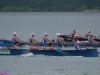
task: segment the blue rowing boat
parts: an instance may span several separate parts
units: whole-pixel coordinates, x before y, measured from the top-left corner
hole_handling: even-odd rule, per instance
[[[8,50],[11,52],[8,54],[0,54],[1,55],[20,55],[29,53],[29,52],[34,54],[35,55],[41,55],[54,56],[77,56],[90,57],[98,57],[99,55],[98,51],[96,50],[98,49],[89,49],[85,50],[87,49],[77,50],[63,50],[59,49],[55,50],[31,50],[21,49],[19,50],[13,49]]]

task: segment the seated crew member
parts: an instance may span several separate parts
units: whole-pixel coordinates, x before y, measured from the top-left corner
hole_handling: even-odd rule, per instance
[[[100,44],[99,42],[95,41],[93,36],[91,35],[89,36],[88,37],[88,42],[90,45],[95,44]]]
[[[91,30],[88,30],[86,34],[85,35],[86,39],[87,38],[91,35],[92,35],[92,37],[96,38],[96,36],[95,36],[91,34]]]
[[[85,35],[86,39],[87,38],[91,35],[91,31],[89,29]]]
[[[55,48],[54,48],[52,43],[49,43],[49,50],[55,50]]]
[[[76,32],[76,29],[73,29],[72,33],[70,35],[71,37],[75,37],[76,34],[78,34],[80,38],[82,36]]]
[[[18,50],[19,48],[19,42],[15,42],[14,48]]]
[[[73,39],[74,45],[76,50],[81,50],[81,46],[79,46],[83,43],[81,42],[76,38]]]
[[[30,36],[28,41],[29,43],[30,44],[34,42],[34,43],[38,43],[38,42],[34,37],[34,33],[32,33],[31,36]]]
[[[50,43],[54,43],[50,40],[49,40],[47,36],[48,36],[48,33],[44,33],[44,37],[42,39],[42,44],[45,45],[48,43],[46,42]]]
[[[12,41],[15,45],[15,42],[17,42],[21,43],[22,41],[16,36],[16,32],[14,32],[12,39]]]
[[[63,46],[61,45],[66,44],[64,40],[62,40],[64,39],[60,37],[60,33],[57,37],[56,42],[58,46]]]
[[[35,43],[32,42],[30,45],[30,50],[38,50],[40,48],[36,46]]]

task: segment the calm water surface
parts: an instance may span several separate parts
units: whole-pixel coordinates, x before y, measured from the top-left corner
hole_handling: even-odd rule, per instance
[[[37,40],[41,41],[41,40],[45,31],[49,33],[49,38],[52,39],[56,38],[55,33],[61,32],[60,33],[70,34],[71,32],[74,28],[77,29],[77,32],[83,35],[84,37],[84,35],[87,31],[89,29],[91,30],[93,34],[97,36],[100,35],[100,30],[99,32],[100,26],[100,13],[92,13],[74,12],[56,12],[52,13],[48,12],[42,12],[44,13],[36,12],[35,13],[29,12],[30,13],[25,12],[21,13],[22,12],[14,12],[10,13],[6,12],[1,12],[0,15],[0,37],[2,37],[9,40],[12,38],[13,32],[16,32],[18,37],[25,41],[27,41],[31,33],[34,32],[37,39]],[[37,56],[29,57],[11,56],[0,56],[0,71],[7,71],[11,74],[9,75],[100,75],[100,57],[93,57],[89,58],[85,57],[61,57],[47,56],[39,55]]]
[[[16,32],[18,37],[25,41],[27,41],[31,33],[33,32],[35,33],[35,37],[39,40],[41,41],[42,38],[45,32],[49,33],[49,38],[54,39],[56,37],[55,34],[56,33],[61,32],[59,33],[70,34],[73,29],[77,29],[77,32],[84,36],[88,29],[90,29],[94,35],[98,36],[99,34],[100,36],[100,30],[99,32],[100,26],[100,13],[91,13],[75,12],[69,12],[65,13],[67,12],[60,13],[62,12],[57,12],[51,13],[47,12],[39,13],[41,12],[29,13],[31,12],[27,13],[23,13],[25,12],[21,13],[13,12],[14,13],[1,12],[0,15],[0,36],[6,39],[11,39],[14,31],[15,32]]]

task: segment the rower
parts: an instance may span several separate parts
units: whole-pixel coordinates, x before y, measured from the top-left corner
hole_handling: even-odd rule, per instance
[[[48,43],[46,42],[51,43],[53,42],[47,38],[48,34],[49,33],[44,33],[44,36],[42,40],[42,43],[44,46]]]
[[[73,37],[77,34],[81,37],[81,35],[76,32],[76,29],[73,29],[72,34],[71,32],[70,36]]]
[[[83,44],[76,38],[73,39],[74,45],[76,50],[81,50],[81,46],[79,45]]]
[[[89,29],[85,35],[85,38],[87,38],[91,35],[92,35],[92,37],[96,38],[96,36],[93,36],[91,33],[91,29],[90,31]]]
[[[65,44],[65,40],[64,42],[63,38],[60,37],[60,34],[58,34],[56,41],[56,42],[58,46],[62,46],[62,44]]]
[[[31,33],[31,37],[30,35],[28,42],[30,44],[34,42],[34,43],[38,43],[38,42],[34,37],[34,33]]]
[[[100,43],[94,40],[94,36],[93,35],[89,35],[91,36],[88,36],[88,41],[89,45],[96,44],[100,44]]]
[[[12,39],[12,41],[15,45],[15,42],[17,42],[21,43],[22,41],[16,36],[16,32],[14,32]]]
[[[30,50],[38,50],[39,48],[35,45],[36,44],[32,42],[30,45]]]
[[[19,42],[15,42],[14,48],[18,50],[19,48]]]
[[[55,50],[55,48],[54,48],[52,43],[49,43],[49,50]]]

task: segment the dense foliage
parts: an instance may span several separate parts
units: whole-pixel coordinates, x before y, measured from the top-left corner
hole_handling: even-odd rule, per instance
[[[89,10],[96,9],[100,10],[100,0],[0,0],[0,11],[10,11],[14,12],[19,11],[19,12],[30,11],[78,11]]]

